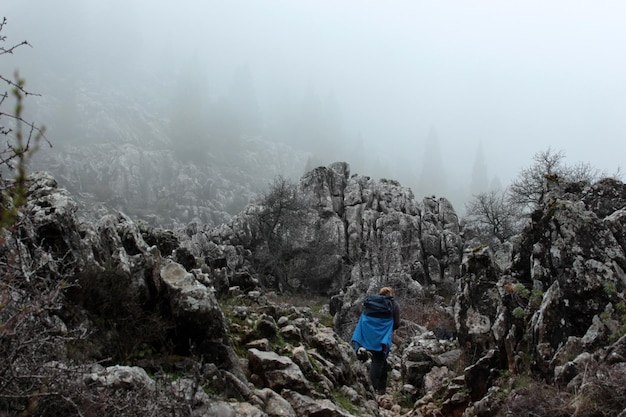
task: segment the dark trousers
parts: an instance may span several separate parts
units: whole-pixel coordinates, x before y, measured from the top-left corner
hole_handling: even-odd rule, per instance
[[[385,353],[382,351],[371,351],[372,357],[369,374],[371,383],[374,389],[379,392],[384,391],[386,387],[387,379],[387,366]]]

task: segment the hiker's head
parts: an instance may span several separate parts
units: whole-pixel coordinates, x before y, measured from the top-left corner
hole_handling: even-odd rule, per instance
[[[379,295],[386,295],[393,296],[393,291],[391,287],[382,287],[379,292]]]

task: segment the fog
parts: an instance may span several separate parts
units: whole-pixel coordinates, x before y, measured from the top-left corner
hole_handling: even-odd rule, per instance
[[[422,193],[461,195],[468,192],[475,162],[483,158],[489,182],[506,184],[531,163],[533,154],[546,149],[563,150],[569,163],[586,162],[608,173],[616,173],[626,152],[626,54],[622,51],[626,40],[626,3],[619,1],[425,1],[196,0],[109,0],[100,2],[79,0],[3,0],[2,13],[10,20],[5,34],[13,40],[27,39],[34,47],[11,60],[41,95],[69,93],[55,91],[49,80],[88,77],[106,88],[127,91],[132,84],[152,85],[153,91],[170,87],[184,68],[193,67],[198,86],[214,103],[236,94],[236,86],[247,85],[236,111],[254,113],[258,119],[247,132],[286,142],[294,138],[294,146],[306,146],[323,165],[336,160],[350,161],[353,172],[396,179]],[[317,112],[324,129],[318,129],[312,115],[296,135],[284,125],[303,119],[295,110]],[[428,170],[439,183],[423,182]]]

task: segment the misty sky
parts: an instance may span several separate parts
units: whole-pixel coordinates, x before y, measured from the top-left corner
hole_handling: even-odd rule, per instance
[[[9,0],[4,12],[10,20],[10,38],[27,38],[34,47],[32,53],[42,53],[41,48],[70,65],[86,61],[114,67],[119,75],[127,71],[158,72],[159,65],[172,66],[193,56],[205,65],[214,95],[227,87],[236,68],[246,64],[253,75],[260,107],[266,110],[284,97],[311,88],[321,95],[333,95],[339,103],[345,134],[362,136],[370,149],[394,163],[422,165],[422,147],[431,128],[436,130],[449,177],[468,180],[478,145],[482,142],[490,176],[498,176],[505,184],[531,162],[532,155],[548,148],[565,151],[568,163],[583,161],[614,174],[626,153],[626,1],[473,1],[273,0],[258,1],[226,0],[119,0],[102,2],[78,0]]]

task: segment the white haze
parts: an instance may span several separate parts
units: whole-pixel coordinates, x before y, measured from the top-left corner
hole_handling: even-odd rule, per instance
[[[415,186],[423,170],[425,141],[433,130],[437,134],[449,192],[458,195],[468,188],[478,150],[481,144],[489,176],[505,185],[524,167],[530,165],[533,154],[548,148],[565,151],[567,163],[586,162],[608,173],[616,173],[626,151],[626,23],[626,1],[476,1],[270,0],[260,1],[224,0],[114,0],[4,0],[0,10],[10,20],[4,34],[15,40],[27,39],[35,47],[26,54],[45,56],[46,66],[71,75],[73,71],[94,72],[122,90],[133,76],[156,80],[193,58],[205,68],[210,91],[215,98],[225,94],[237,69],[247,65],[252,75],[264,125],[271,126],[277,110],[312,90],[322,99],[335,99],[341,119],[342,138],[348,145],[334,159],[351,161],[362,174],[378,176],[350,160],[350,146],[360,135],[367,153],[385,167],[383,175],[399,180],[404,185]],[[48,68],[30,68],[26,62],[21,74],[34,79],[37,90],[46,95],[46,85],[36,85],[36,73]]]

